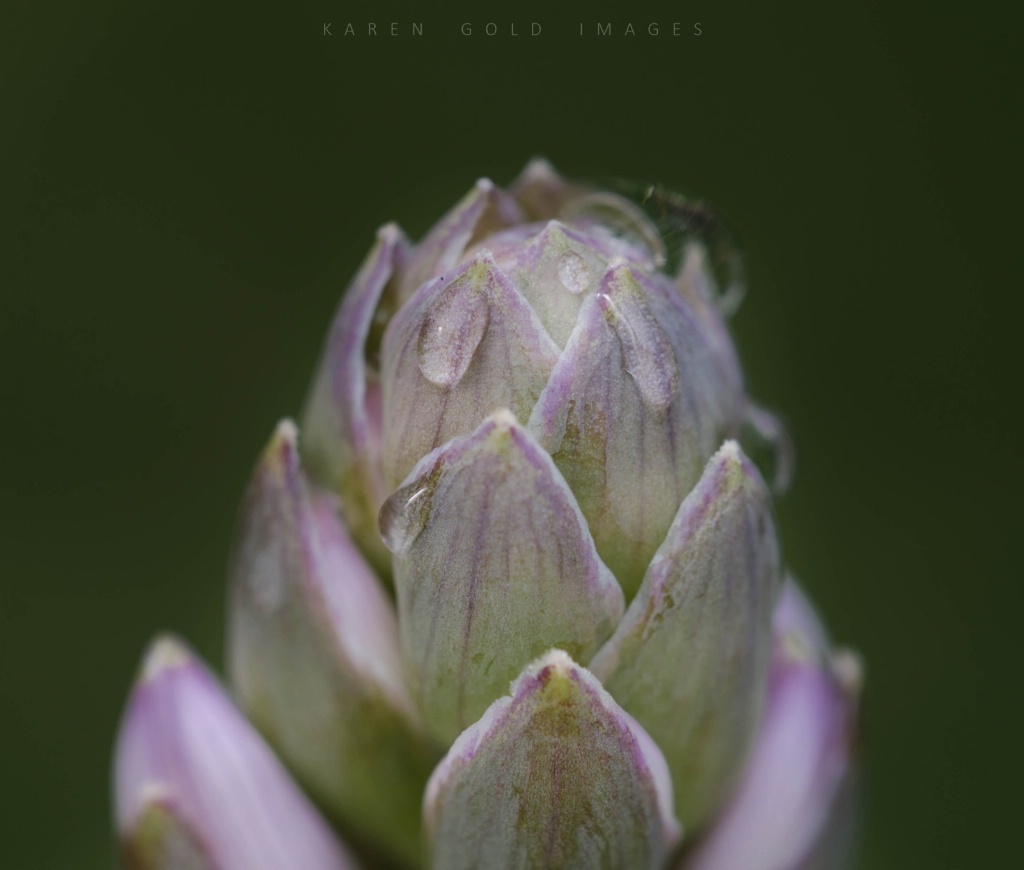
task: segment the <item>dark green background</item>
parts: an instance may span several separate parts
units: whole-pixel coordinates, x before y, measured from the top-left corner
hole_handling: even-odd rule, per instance
[[[640,0],[631,21],[702,21],[703,37],[577,38],[573,21],[628,20],[587,5],[566,14],[478,4],[468,21],[543,22],[541,39],[457,35],[464,13],[328,4],[299,11],[212,12],[207,4],[70,4],[56,10],[5,2],[0,50],[3,132],[0,138],[0,384],[0,657],[0,863],[7,867],[102,868],[110,865],[108,774],[114,729],[142,647],[157,629],[174,628],[219,666],[227,549],[237,503],[254,458],[278,417],[297,412],[332,309],[381,222],[393,218],[416,236],[481,174],[506,183],[532,154],[547,154],[566,174],[650,179],[702,193],[735,223],[747,247],[751,292],[734,323],[753,394],[787,414],[799,449],[798,481],[779,509],[788,560],[822,605],[837,638],[862,650],[869,674],[864,702],[868,792],[863,866],[872,870],[1000,866],[1019,850],[1021,687],[1020,453],[1021,173],[1019,31],[982,6],[938,12],[934,3],[793,6],[755,9],[704,0],[663,7]],[[425,37],[341,40],[338,21],[424,21]],[[333,40],[322,38],[322,20],[335,21]]]

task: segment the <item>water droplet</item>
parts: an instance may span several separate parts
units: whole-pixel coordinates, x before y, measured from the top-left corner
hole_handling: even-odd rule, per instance
[[[781,494],[787,491],[792,482],[795,470],[795,449],[788,429],[779,417],[754,403],[749,404],[740,439],[744,450],[761,470],[775,494]]]
[[[623,196],[608,192],[598,192],[585,195],[571,200],[564,210],[563,219],[567,222],[601,226],[642,255],[646,254],[653,266],[660,267],[666,263],[666,250],[657,227],[650,221],[641,208]]]
[[[614,295],[602,294],[599,298],[621,343],[627,371],[633,379],[645,403],[657,408],[667,408],[679,393],[679,371],[674,352],[665,333],[643,301],[638,287],[634,293],[628,287],[625,292],[618,292]],[[623,280],[621,269],[614,282],[621,287]],[[632,277],[626,279],[633,284]]]
[[[464,273],[438,292],[429,305],[421,326],[418,342],[418,363],[423,376],[433,384],[446,388],[452,388],[461,381],[486,330],[489,317],[489,306],[481,285],[487,278],[483,270],[474,267]]]
[[[383,542],[393,554],[400,556],[406,553],[424,528],[429,518],[433,491],[429,479],[423,478],[397,490],[384,502],[379,515],[379,529]]]
[[[567,251],[560,257],[558,265],[558,276],[563,286],[571,293],[576,295],[583,293],[589,285],[591,278],[589,269],[581,256],[571,251]]]

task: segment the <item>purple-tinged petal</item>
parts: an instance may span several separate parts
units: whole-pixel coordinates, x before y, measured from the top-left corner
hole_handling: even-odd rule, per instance
[[[814,844],[809,854],[798,866],[798,870],[845,870],[856,865],[862,820],[862,775],[858,759],[854,756],[831,803],[823,827],[815,838]]]
[[[770,658],[772,612],[779,582],[779,554],[768,493],[759,475],[733,442],[727,442],[711,460],[695,489],[685,498],[665,539],[651,563],[640,588],[614,634],[589,665],[619,702],[645,727],[664,752],[673,775],[677,813],[691,831],[719,807],[737,778],[759,722]]]
[[[391,562],[376,533],[376,518],[386,494],[381,481],[380,433],[381,421],[378,373],[367,361],[371,333],[382,326],[377,322],[386,287],[408,257],[408,244],[397,227],[389,223],[378,232],[377,241],[344,296],[336,314],[303,413],[303,460],[312,477],[321,485],[340,493],[347,525],[365,553],[380,570],[387,571]]]
[[[230,676],[243,706],[315,797],[340,818],[364,831],[377,844],[413,861],[418,853],[419,797],[436,757],[419,734],[414,706],[405,686],[396,615],[389,598],[340,525],[332,498],[309,488],[300,467],[294,426],[286,421],[278,428],[257,467],[244,504],[231,574],[232,588],[228,655]]]
[[[823,658],[824,631],[806,600],[791,581],[786,586],[777,609],[775,651],[766,706],[753,751],[737,789],[718,821],[680,866],[682,870],[719,870],[724,867],[741,867],[745,870],[805,870],[841,867],[848,840],[846,827],[856,809],[856,783],[851,765],[854,743],[857,703],[861,681],[859,659],[849,651]]]
[[[152,645],[123,717],[115,751],[115,808],[117,827],[128,857],[144,870],[178,870],[189,867],[205,870],[344,870],[357,867],[266,744],[233,705],[212,675],[176,639],[162,638]]]
[[[638,271],[635,278],[643,289],[650,309],[664,330],[679,362],[684,392],[700,449],[708,455],[715,450],[725,436],[735,437],[739,432],[750,406],[745,395],[741,367],[724,321],[714,309],[706,308],[702,311],[694,307],[661,275]]]
[[[799,656],[824,662],[830,653],[831,645],[825,628],[805,592],[791,575],[787,575],[773,613],[773,633],[777,642],[787,643],[791,656]]]
[[[520,419],[527,418],[558,358],[558,350],[533,311],[486,250],[439,280],[423,286],[392,321],[385,335],[383,368],[384,436],[384,478],[390,489],[396,487],[421,457],[452,438],[472,431],[494,410],[507,406]]]
[[[524,211],[529,221],[548,220],[557,216],[568,201],[584,192],[584,188],[563,178],[548,161],[542,158],[533,158],[509,187],[509,192]]]
[[[476,723],[461,734],[430,780],[424,804],[425,825],[431,848],[432,866],[440,870],[498,870],[520,868],[659,870],[679,839],[680,829],[672,814],[671,780],[658,747],[590,674],[561,650],[551,650],[527,667],[511,687],[511,696],[496,700]]]
[[[618,578],[628,598],[634,593],[652,556],[664,538],[681,500],[696,482],[705,463],[719,442],[708,444],[703,409],[691,391],[692,372],[681,368],[670,337],[629,266],[620,261],[604,274],[599,292],[584,301],[578,323],[530,417],[529,428],[549,453],[575,493],[595,539],[599,553]]]
[[[571,493],[549,457],[507,411],[499,411],[469,436],[458,438],[426,456],[381,511],[382,532],[395,555],[395,582],[403,649],[428,727],[440,739],[448,743],[500,696],[526,663],[556,643],[577,658],[589,658],[610,635],[623,611],[623,596],[615,579],[599,559],[585,521]]]
[[[398,299],[401,304],[409,299],[423,283],[450,270],[462,260],[465,253],[473,244],[498,231],[522,222],[524,217],[515,200],[487,179],[480,179],[462,200],[436,224],[416,248],[409,262],[401,274]]]

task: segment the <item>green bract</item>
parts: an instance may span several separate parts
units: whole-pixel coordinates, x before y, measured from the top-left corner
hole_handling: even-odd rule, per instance
[[[834,656],[812,609],[791,579],[784,582],[769,488],[741,445],[751,434],[778,440],[778,422],[748,399],[722,313],[736,296],[717,266],[736,255],[706,207],[650,190],[642,202],[568,182],[536,160],[506,192],[482,180],[414,247],[394,225],[385,226],[340,304],[300,423],[280,422],[256,469],[242,509],[231,572],[228,676],[246,721],[203,667],[176,641],[162,641],[151,654],[122,724],[115,766],[118,827],[129,867],[225,870],[329,870],[359,866],[285,772],[285,766],[356,851],[377,866],[405,868],[616,868],[638,870],[793,870],[842,858],[822,845],[846,793],[859,677],[853,656]],[[644,203],[669,223],[652,223]]]

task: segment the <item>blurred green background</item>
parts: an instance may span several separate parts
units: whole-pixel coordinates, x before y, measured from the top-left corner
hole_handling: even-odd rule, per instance
[[[1021,82],[1016,30],[982,7],[938,13],[935,3],[822,5],[639,2],[629,17],[588,4],[557,13],[508,4],[467,13],[326,2],[307,11],[217,12],[205,4],[78,3],[55,8],[5,2],[0,50],[3,132],[0,138],[0,416],[0,791],[3,867],[110,867],[108,774],[114,729],[142,647],[157,629],[175,629],[219,666],[227,553],[234,515],[252,463],[279,416],[297,413],[335,302],[382,222],[394,218],[416,237],[481,174],[506,183],[532,154],[545,154],[568,175],[646,179],[701,193],[733,221],[747,248],[750,294],[733,323],[754,395],[786,414],[799,449],[798,479],[779,509],[788,560],[822,606],[837,638],[860,648],[866,660],[865,735],[868,792],[862,866],[870,869],[995,867],[1018,850],[1021,722],[1020,417]],[[424,37],[341,39],[343,21],[425,22]],[[597,21],[664,22],[661,37],[593,36]],[[702,37],[668,37],[670,21],[702,22]],[[536,20],[543,37],[508,36]],[[502,24],[495,39],[480,33],[487,20]],[[475,22],[475,36],[458,35],[463,20]]]

